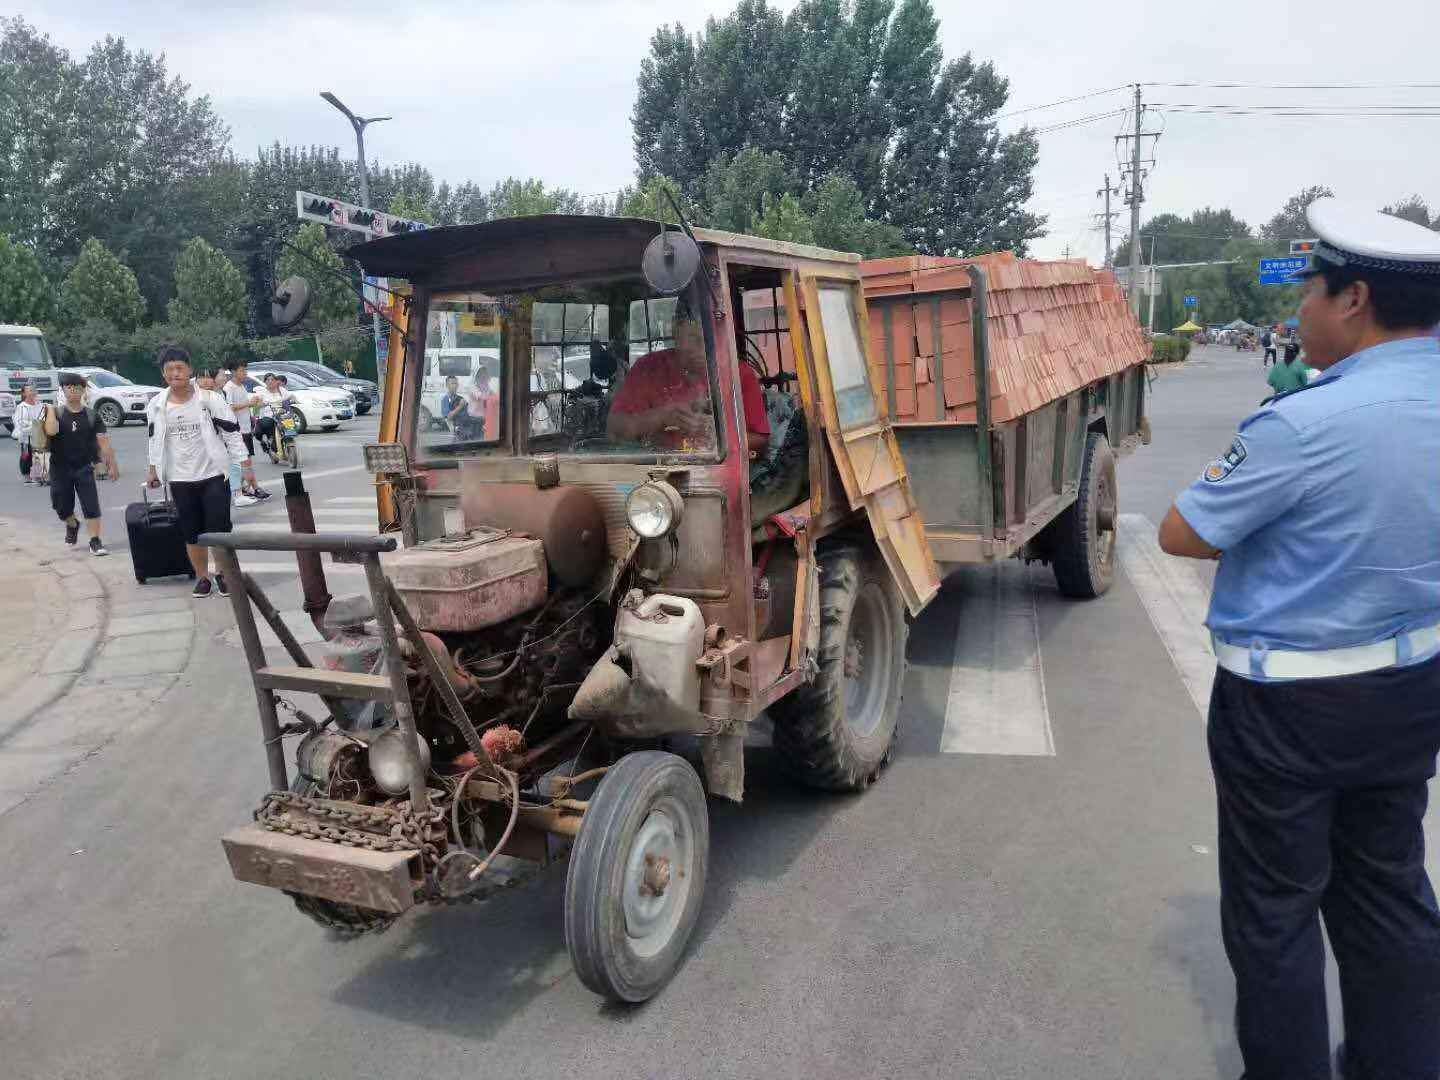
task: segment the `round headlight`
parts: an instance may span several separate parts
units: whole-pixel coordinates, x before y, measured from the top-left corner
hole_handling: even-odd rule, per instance
[[[632,490],[626,501],[626,512],[629,525],[643,539],[658,539],[673,533],[679,526],[683,509],[683,500],[674,487],[664,481],[652,480]]]
[[[405,749],[403,733],[398,726],[383,733],[372,742],[368,751],[368,762],[371,773],[379,787],[390,794],[402,794],[409,790],[411,775],[409,759]],[[431,758],[429,743],[417,734],[417,746],[422,774],[428,771]]]

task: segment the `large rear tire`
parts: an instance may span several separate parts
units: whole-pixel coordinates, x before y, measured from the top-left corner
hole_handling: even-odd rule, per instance
[[[878,555],[850,545],[826,549],[819,556],[821,618],[818,673],[813,680],[771,706],[775,747],[791,773],[803,784],[826,790],[863,791],[890,759],[899,718],[908,632],[904,607],[890,572]]]
[[[1107,592],[1113,581],[1116,531],[1118,516],[1118,493],[1114,456],[1105,434],[1093,432],[1088,435],[1078,497],[1052,524],[1052,566],[1059,591],[1065,596],[1080,599],[1096,598]]]
[[[641,1002],[655,995],[673,976],[698,917],[707,877],[709,835],[707,802],[697,774],[683,758],[665,752],[645,751],[628,754],[610,769],[591,798],[569,860],[564,913],[565,938],[576,974],[585,986],[613,1001]]]

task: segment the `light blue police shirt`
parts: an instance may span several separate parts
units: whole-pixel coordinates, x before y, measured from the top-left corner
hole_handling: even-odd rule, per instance
[[[1312,384],[1275,399],[1242,422],[1231,447],[1176,499],[1179,511],[1204,542],[1222,551],[1207,621],[1212,632],[1229,644],[1252,648],[1252,658],[1270,648],[1321,650],[1373,643],[1440,622],[1440,341],[1427,336],[1387,343],[1361,351],[1332,366]],[[1401,663],[1420,662],[1436,651],[1407,655],[1402,643]]]

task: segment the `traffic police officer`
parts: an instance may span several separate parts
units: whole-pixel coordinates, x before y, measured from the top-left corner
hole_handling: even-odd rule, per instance
[[[1316,382],[1269,400],[1242,423],[1230,447],[1176,500],[1160,529],[1160,546],[1173,555],[1220,559],[1207,621],[1219,665],[1209,708],[1208,741],[1217,790],[1222,934],[1237,985],[1236,1032],[1250,1080],[1330,1077],[1321,913],[1338,963],[1344,1015],[1346,1080],[1440,1078],[1440,914],[1424,865],[1423,815],[1440,745],[1440,346],[1431,329],[1440,321],[1440,232],[1326,198],[1312,203],[1307,215],[1318,241],[1298,314],[1310,364],[1322,372]]]

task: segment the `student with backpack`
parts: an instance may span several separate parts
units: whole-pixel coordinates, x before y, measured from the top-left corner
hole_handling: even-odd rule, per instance
[[[110,481],[119,480],[119,471],[103,420],[84,403],[86,381],[82,375],[64,371],[59,378],[64,403],[47,407],[41,426],[51,457],[52,505],[58,517],[66,523],[65,542],[73,547],[77,542],[81,525],[74,512],[78,500],[90,535],[89,548],[92,556],[106,556],[108,552],[101,540],[101,512],[95,480],[95,466],[103,463]]]

